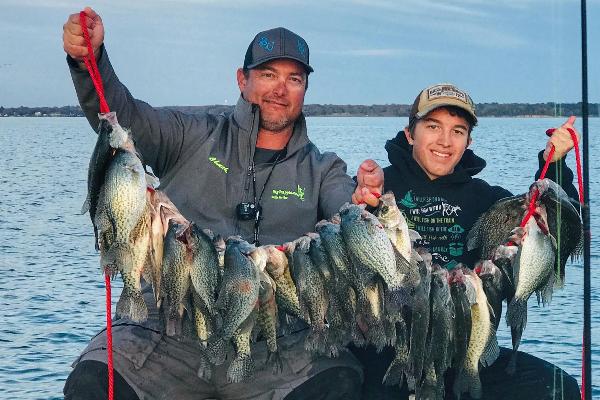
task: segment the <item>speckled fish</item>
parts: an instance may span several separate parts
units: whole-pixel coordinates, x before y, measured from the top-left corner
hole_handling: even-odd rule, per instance
[[[284,367],[281,360],[277,343],[277,335],[278,313],[275,296],[276,290],[276,282],[266,273],[261,270],[260,277],[259,299],[257,323],[262,335],[265,340],[268,354],[265,363],[265,368],[270,367],[274,374],[280,373]]]
[[[410,334],[409,357],[411,375],[417,383],[421,380],[425,365],[427,336],[429,331],[431,306],[430,305],[430,299],[431,278],[432,264],[431,255],[424,249],[417,249],[423,260],[418,263],[418,270],[420,277],[420,284],[415,288],[414,297],[414,303],[412,311]]]
[[[121,273],[124,284],[121,306],[118,310],[119,315],[128,317],[137,322],[144,321],[147,317],[147,308],[141,294],[140,282],[143,266],[149,247],[149,217],[149,210],[146,192],[147,188],[144,169],[138,157],[129,151],[118,149],[115,154],[106,172],[105,181],[99,196],[94,223],[98,230],[101,266],[114,275],[117,271]],[[139,237],[145,234],[147,239],[142,250],[140,246]]]
[[[258,301],[260,281],[259,272],[250,256],[255,247],[238,237],[231,237],[226,240],[225,262],[224,271],[217,303],[217,308],[221,314],[222,325],[208,345],[207,354],[212,363],[218,365],[222,364],[225,360],[227,345],[234,335],[238,336],[236,343],[236,350],[245,351],[246,336],[249,339],[254,322],[253,317]],[[241,357],[241,352],[235,365],[235,371],[242,375],[253,369],[250,358]]]
[[[398,207],[393,192],[387,192],[379,198],[380,202],[375,214],[379,221],[383,226],[391,242],[398,251],[406,260],[410,260],[411,256],[412,243],[416,240],[421,238],[417,232],[408,228],[408,224],[402,212]]]
[[[364,337],[356,322],[356,314],[359,304],[363,305],[367,302],[363,283],[361,282],[351,261],[343,240],[339,223],[334,223],[326,220],[322,220],[317,224],[315,228],[321,239],[321,242],[327,254],[334,276],[336,298],[345,300],[338,302],[339,310],[344,322],[345,329],[347,329],[355,345],[362,345],[364,341]]]
[[[394,290],[400,288],[403,284],[404,280],[404,276],[398,272],[396,257],[394,251],[393,247],[383,227],[374,215],[366,211],[361,207],[351,204],[345,204],[340,210],[342,236],[353,263],[358,264],[379,275],[384,281],[388,290]]]
[[[462,368],[460,368],[456,378],[453,390],[456,396],[460,398],[461,394],[468,392],[471,398],[478,399],[482,397],[482,388],[479,373],[479,362],[484,366],[490,366],[497,358],[499,354],[499,349],[495,332],[493,329],[490,316],[490,309],[480,278],[472,271],[465,268],[464,271],[466,280],[475,288],[476,296],[476,301],[471,307],[471,332],[465,360]]]
[[[164,240],[164,247],[162,267],[162,284],[161,289],[163,294],[161,304],[165,318],[165,328],[167,336],[179,336],[182,332],[182,322],[184,313],[184,309],[188,299],[188,292],[191,283],[190,280],[191,256],[184,241],[180,239],[181,235],[191,227],[182,225],[172,220],[169,221],[168,230]]]
[[[420,391],[424,392],[419,398],[434,398],[443,399],[444,391],[444,375],[446,371],[451,365],[453,353],[454,337],[455,328],[454,323],[454,305],[452,301],[448,279],[449,275],[446,269],[435,264],[432,266],[430,296],[431,311],[430,322],[430,339],[427,345],[427,355],[425,363],[425,378]]]
[[[526,213],[528,204],[525,194],[499,200],[480,216],[467,235],[467,249],[470,251],[474,249],[478,249],[479,258],[483,260],[491,259],[497,246],[506,243],[512,229],[520,224]]]
[[[560,287],[563,284],[565,275],[565,265],[570,257],[574,259],[578,258],[582,254],[583,248],[583,226],[578,212],[574,204],[575,200],[570,199],[562,187],[548,178],[536,181],[530,188],[529,199],[537,189],[540,193],[539,198],[539,202],[545,206],[547,216],[546,220],[550,234],[556,239],[557,245],[556,264],[558,264],[555,285]]]
[[[292,279],[289,266],[287,254],[273,245],[268,245],[264,247],[268,254],[266,270],[270,277],[274,280],[276,289],[275,294],[276,303],[280,310],[286,313],[290,316],[303,320],[304,317],[301,311],[295,283]]]
[[[548,304],[551,299],[556,276],[554,268],[556,249],[556,241],[549,233],[546,220],[545,207],[541,205],[536,208],[536,212],[527,222],[524,228],[515,228],[514,234],[510,239],[520,247],[513,263],[513,277],[515,285],[515,295],[508,305],[506,316],[506,320],[513,333],[513,349],[515,354],[519,346],[521,335],[526,326],[527,320],[527,301],[535,291],[538,298],[538,303]],[[510,364],[509,370],[514,369],[514,365]]]
[[[467,356],[467,351],[471,333],[472,318],[471,317],[471,306],[476,300],[471,285],[466,279],[462,268],[456,267],[450,271],[449,282],[451,295],[455,313],[455,329],[452,367],[459,373],[463,367]]]
[[[307,236],[302,236],[294,241],[285,245],[286,253],[291,254],[292,264],[292,277],[296,285],[300,307],[304,316],[304,319],[310,323],[310,331],[305,340],[305,349],[311,351],[321,354],[327,354],[328,350],[327,341],[328,328],[326,324],[326,316],[329,298],[323,277],[318,267],[314,265],[309,255],[311,238]]]
[[[110,112],[105,114],[99,114],[100,124],[98,128],[98,137],[89,163],[88,172],[88,190],[86,199],[81,210],[81,215],[89,211],[90,217],[93,224],[96,242],[96,249],[99,250],[99,240],[95,218],[101,189],[105,181],[105,175],[113,157],[113,150],[122,147],[129,138],[128,134],[118,123],[115,112]]]

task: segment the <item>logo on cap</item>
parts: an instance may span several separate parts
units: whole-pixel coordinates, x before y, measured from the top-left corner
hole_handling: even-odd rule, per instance
[[[274,42],[270,41],[269,41],[267,37],[264,36],[260,38],[258,43],[260,47],[264,48],[265,50],[270,52],[273,50],[274,46]]]
[[[466,93],[462,91],[451,85],[438,85],[432,87],[428,89],[428,99],[431,100],[442,97],[449,98],[455,98],[465,103],[471,103]]]
[[[297,47],[300,54],[304,56],[306,50],[306,46],[304,42],[300,39],[298,37],[297,42]]]

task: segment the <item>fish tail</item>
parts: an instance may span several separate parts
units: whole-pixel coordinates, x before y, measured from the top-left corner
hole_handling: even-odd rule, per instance
[[[197,376],[202,379],[206,381],[210,381],[212,377],[212,366],[206,355],[203,353],[201,353],[200,362],[200,364],[197,372]]]
[[[277,351],[273,351],[275,352],[269,352],[266,359],[265,364],[265,368],[267,368],[271,365],[272,373],[276,375],[281,373],[283,369],[283,363],[279,352]]]
[[[209,344],[207,348],[207,355],[209,359],[212,363],[216,365],[220,365],[224,363],[226,356],[226,346],[227,342],[223,337],[219,337],[211,342]]]
[[[90,210],[91,204],[90,195],[88,194],[80,210],[80,215],[84,215],[86,213]]]
[[[327,329],[325,325],[319,326],[314,326],[314,324],[312,328],[306,337],[305,342],[305,350],[313,352],[319,354],[327,354]]]
[[[120,297],[116,307],[116,315],[119,317],[127,317],[137,323],[146,321],[148,317],[148,311],[147,306],[143,298],[142,294],[138,291],[127,290],[125,289]]]
[[[254,370],[254,363],[251,356],[247,354],[243,354],[242,356],[237,357],[233,360],[228,368],[227,373],[227,379],[228,383],[237,383],[242,382],[252,377]]]
[[[477,369],[467,368],[463,368],[460,372],[455,382],[453,390],[456,397],[460,399],[462,393],[469,392],[470,397],[474,399],[480,399],[482,396],[482,387],[479,375]]]
[[[383,378],[382,383],[387,386],[391,386],[396,385],[401,386],[403,385],[405,373],[406,373],[407,365],[399,360],[394,360],[390,365],[387,370]]]
[[[514,298],[512,299],[507,308],[506,319],[507,324],[515,331],[518,332],[522,332],[526,326],[527,320],[527,300]],[[517,349],[520,341],[520,334],[515,347],[515,338],[513,334],[513,349]]]

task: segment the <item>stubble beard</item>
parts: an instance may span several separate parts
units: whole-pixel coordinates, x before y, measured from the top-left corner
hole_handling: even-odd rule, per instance
[[[261,114],[260,121],[260,128],[272,132],[279,133],[284,131],[294,123],[296,119],[292,119],[286,116],[279,119],[274,120],[270,119],[265,119]]]

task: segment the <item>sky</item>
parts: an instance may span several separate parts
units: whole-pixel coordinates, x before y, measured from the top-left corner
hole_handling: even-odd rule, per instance
[[[62,47],[62,27],[68,16],[89,5],[101,15],[105,28],[105,44],[115,71],[134,96],[156,106],[182,105],[234,104],[239,95],[234,72],[242,64],[245,50],[257,32],[283,25],[305,38],[310,48],[310,62],[314,69],[305,101],[309,104],[410,104],[422,88],[434,83],[451,82],[470,93],[475,102],[576,102],[581,100],[580,0],[357,0],[330,1],[260,0],[233,1],[227,0],[101,0],[85,3],[68,0],[0,0],[0,107],[75,105],[77,101]],[[588,0],[588,56],[589,102],[600,102],[600,0]]]

